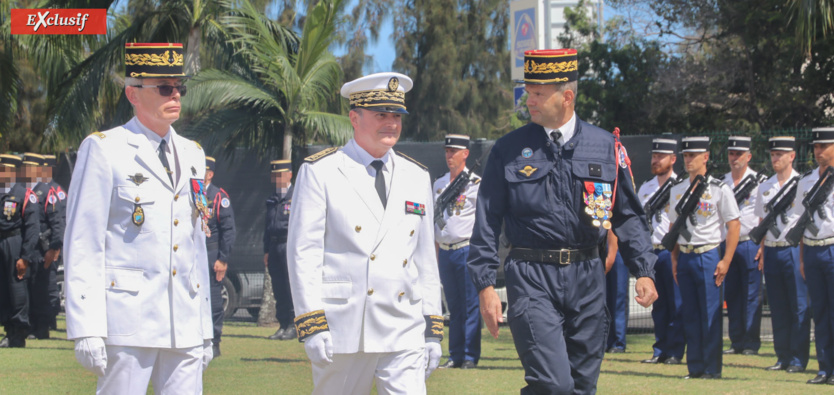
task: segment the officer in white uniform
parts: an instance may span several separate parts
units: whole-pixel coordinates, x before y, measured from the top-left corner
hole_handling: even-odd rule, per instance
[[[680,291],[673,277],[670,253],[661,243],[670,226],[668,215],[669,211],[668,199],[665,208],[660,210],[648,219],[652,232],[652,241],[654,252],[658,258],[655,268],[655,276],[658,298],[652,306],[652,316],[656,341],[653,346],[653,357],[640,362],[652,364],[681,364],[685,347]],[[656,176],[647,181],[639,188],[638,196],[644,206],[651,200],[661,187],[669,180],[675,181],[677,177],[673,168],[677,158],[677,141],[673,139],[657,138],[653,140],[651,171]]]
[[[438,248],[438,260],[441,281],[450,315],[449,334],[449,360],[440,368],[457,368],[468,369],[475,368],[480,358],[481,344],[481,334],[480,307],[478,293],[471,279],[466,263],[469,250],[469,243],[475,220],[476,202],[480,179],[476,174],[470,173],[469,182],[447,207],[435,207],[435,210],[443,210],[444,228],[435,223],[435,238]],[[469,152],[470,136],[451,133],[445,137],[445,158],[450,171],[434,182],[434,202],[462,172],[470,172],[466,165]]]
[[[208,218],[203,180],[206,166],[204,152],[197,143],[179,136],[170,125],[178,119],[182,97],[185,93],[182,44],[126,44],[126,95],[137,115],[125,125],[87,137],[80,146],[69,192],[64,246],[65,258],[67,337],[76,342],[76,358],[84,367],[98,375],[97,394],[146,394],[150,380],[157,394],[198,394],[202,392],[202,373],[212,356],[213,327],[204,229]]]
[[[800,250],[800,265],[803,276],[806,281],[813,311],[815,342],[819,368],[817,376],[809,380],[808,384],[834,384],[834,321],[834,258],[834,197],[830,190],[822,208],[811,215],[818,230],[815,234],[811,229],[805,229]],[[827,168],[834,165],[834,127],[812,129],[812,141],[815,159],[819,165],[800,181],[792,210],[792,214],[801,215],[806,210],[802,203],[807,194]]]
[[[750,230],[758,224],[760,219],[754,212],[758,190],[757,186],[738,203],[741,227],[738,244],[725,281],[725,300],[727,304],[728,331],[732,346],[723,352],[727,354],[757,355],[761,345],[760,334],[762,307],[762,272],[758,264],[760,256],[759,246],[751,241],[749,235]],[[732,171],[724,175],[723,182],[732,188],[736,188],[748,176],[756,177],[757,173],[747,166],[751,158],[751,138],[746,136],[730,136],[728,140],[728,161]]]
[[[790,245],[785,238],[787,231],[793,227],[799,215],[788,207],[776,220],[774,224],[779,233],[775,237],[770,231],[766,232],[763,241],[764,251],[760,266],[763,270],[771,315],[774,348],[777,359],[777,363],[765,369],[769,371],[786,370],[789,374],[804,371],[809,360],[810,338],[810,316],[806,283],[800,274],[799,247]],[[789,182],[794,178],[799,178],[799,174],[793,169],[792,164],[795,157],[795,137],[774,137],[769,139],[769,144],[771,163],[775,174],[759,186],[755,210],[758,217],[763,218],[768,215],[767,205],[772,203],[781,190],[795,184]],[[790,199],[789,195],[783,194],[780,198]]]
[[[392,149],[402,130],[402,114],[406,114],[404,95],[412,86],[411,78],[397,73],[377,73],[345,84],[340,93],[351,101],[350,119],[354,129],[354,138],[341,148],[331,148],[307,158],[298,173],[293,193],[287,246],[288,264],[298,338],[305,343],[306,352],[313,364],[314,394],[368,394],[375,380],[378,393],[425,394],[425,379],[439,363],[443,330],[439,276],[434,246],[433,204],[430,179],[426,168],[412,159]]]
[[[707,178],[708,186],[699,199],[693,222],[691,218],[686,220],[686,226],[691,235],[689,241],[681,234],[671,255],[673,272],[681,292],[687,353],[687,365],[689,373],[685,379],[696,378],[714,379],[721,378],[722,364],[722,306],[721,287],[731,262],[738,240],[740,215],[731,187],[711,176]],[[709,137],[686,137],[681,140],[686,170],[690,177],[671,189],[669,220],[673,225],[678,217],[675,208],[696,176],[705,174],[709,157]],[[718,246],[722,241],[722,228],[727,225],[726,247],[722,258],[719,254]]]

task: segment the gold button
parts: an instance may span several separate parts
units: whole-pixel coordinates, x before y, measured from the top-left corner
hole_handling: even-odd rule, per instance
[[[172,276],[176,276],[177,273],[176,269],[173,269],[172,274],[174,275]]]
[[[180,195],[176,194],[174,197],[174,200],[177,201],[178,200],[178,196]]]
[[[111,287],[115,286],[115,281],[111,281]]]
[[[198,288],[200,288],[200,284],[199,283],[195,286]]]
[[[414,230],[411,230],[410,235],[411,236],[413,236],[414,232]]]
[[[135,202],[139,203],[138,202],[140,201],[140,197],[136,196],[138,197],[135,197],[134,201],[135,199]]]
[[[374,292],[373,288],[370,288],[367,292],[368,295],[372,295]]]
[[[404,259],[403,264],[404,268],[407,264],[407,259]]]
[[[372,261],[375,260],[375,256],[376,255],[372,254],[371,253],[370,258]]]
[[[405,292],[402,291],[397,295],[401,297],[405,295]]]
[[[178,225],[178,221],[176,218],[173,223],[175,227],[176,226]]]
[[[176,252],[178,250],[178,246],[176,243],[173,247],[173,250]]]
[[[355,228],[355,230],[357,233],[361,231],[362,227],[361,229],[361,226],[357,225]]]

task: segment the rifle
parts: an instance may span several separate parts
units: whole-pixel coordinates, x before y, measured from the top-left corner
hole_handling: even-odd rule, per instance
[[[469,183],[471,176],[480,166],[480,160],[477,160],[474,166],[469,171],[463,170],[437,198],[435,204],[434,220],[441,230],[446,227],[446,222],[442,215],[444,211],[451,207],[451,206]]]
[[[662,244],[667,250],[672,251],[677,243],[679,235],[683,236],[685,240],[690,240],[692,235],[686,228],[686,221],[690,220],[694,225],[696,220],[694,217],[695,211],[701,198],[708,186],[708,182],[706,176],[702,175],[697,175],[677,205],[675,209],[679,216],[674,223],[667,234],[662,238]]]
[[[826,219],[826,214],[822,206],[829,196],[834,186],[834,169],[830,165],[823,173],[802,201],[805,210],[795,225],[786,235],[786,241],[793,246],[797,245],[803,236],[806,228],[814,235],[818,233],[819,229],[814,222],[813,216],[814,212],[818,212],[821,219]]]
[[[761,173],[747,175],[733,190],[737,205],[741,205],[745,198],[749,197],[750,193],[759,185],[767,180],[767,176],[760,172]]]
[[[684,180],[688,175],[685,172],[675,179],[671,177],[665,182],[643,207],[648,221],[650,224],[653,217],[657,216],[658,221],[659,219],[659,214],[668,203],[670,195],[671,188]]]
[[[787,224],[787,217],[786,213],[795,199],[796,192],[800,175],[792,178],[782,187],[778,193],[765,207],[767,214],[758,225],[749,232],[749,236],[754,243],[758,245],[765,237],[768,230],[774,235],[773,236],[778,238],[780,234],[777,224],[777,217],[781,217],[782,224]]]

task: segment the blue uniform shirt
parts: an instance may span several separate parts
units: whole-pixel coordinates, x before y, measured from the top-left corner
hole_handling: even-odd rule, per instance
[[[635,193],[630,174],[615,161],[614,137],[611,133],[577,119],[574,135],[559,150],[547,136],[542,126],[531,123],[516,130],[497,140],[490,153],[484,172],[477,201],[476,220],[471,241],[468,262],[474,283],[479,290],[494,285],[499,261],[497,254],[502,221],[506,228],[506,234],[513,247],[540,249],[583,249],[598,246],[605,241],[606,230],[592,225],[592,219],[585,211],[586,206],[583,195],[587,182],[613,185],[618,178],[611,222],[614,232],[618,236],[621,255],[635,277],[654,277],[654,264],[657,258],[652,252],[649,229],[639,200]]]

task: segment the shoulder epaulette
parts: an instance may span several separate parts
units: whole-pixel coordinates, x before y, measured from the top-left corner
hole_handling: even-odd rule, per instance
[[[424,165],[416,160],[400,152],[396,152],[397,155],[402,157],[407,160],[415,164],[419,167],[426,171],[428,171],[428,167]]]
[[[807,171],[803,174],[802,174],[801,178],[803,178],[807,177],[813,173],[813,169]]]
[[[725,185],[725,184],[722,180],[712,177],[711,176],[709,182],[714,185],[719,186],[719,187]]]
[[[304,159],[304,161],[310,163],[314,163],[321,159],[334,153],[338,151],[338,147],[331,147],[309,156]]]
[[[198,142],[194,141],[195,145],[201,150],[202,150],[202,147]]]
[[[87,137],[95,135],[93,136],[99,137],[99,139],[103,139],[107,136],[104,133],[97,131],[92,133]]]

